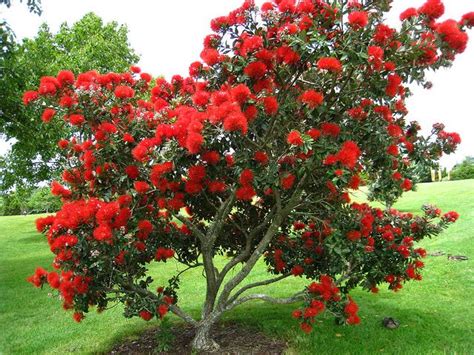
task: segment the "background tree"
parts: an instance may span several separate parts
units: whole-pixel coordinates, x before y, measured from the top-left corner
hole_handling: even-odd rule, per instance
[[[474,157],[469,156],[465,158],[465,160],[460,164],[456,164],[453,168],[451,172],[451,179],[454,180],[470,179],[474,179]]]
[[[34,189],[27,200],[28,213],[32,214],[35,213],[47,213],[54,212],[59,210],[61,206],[61,200],[56,196],[52,194],[49,187],[43,187]]]
[[[46,24],[41,26],[35,39],[26,39],[21,43],[12,43],[13,47],[3,61],[4,77],[0,84],[0,134],[14,142],[10,153],[5,158],[6,164],[2,167],[0,185],[4,190],[15,185],[34,185],[38,182],[51,179],[54,173],[58,173],[58,153],[57,140],[66,134],[68,128],[59,121],[45,129],[41,128],[39,113],[24,108],[20,98],[24,91],[38,81],[40,77],[47,75],[55,75],[59,70],[67,68],[76,73],[92,70],[107,71],[123,71],[139,59],[128,43],[126,26],[112,22],[105,25],[96,14],[90,13],[70,27],[66,24],[62,24],[57,34],[52,34]]]
[[[27,7],[30,12],[38,15],[39,17],[42,13],[42,11],[41,0],[27,0],[26,3]],[[0,0],[0,5],[4,5],[9,8],[10,6],[11,8],[11,0]],[[19,0],[20,3],[23,3],[23,0]]]
[[[43,77],[37,90],[24,93],[25,102],[42,109],[45,120],[67,122],[71,134],[58,142],[68,160],[60,182],[52,182],[52,192],[65,200],[58,214],[37,220],[37,228],[46,234],[58,273],[38,268],[29,280],[38,288],[47,283],[61,294],[64,308],[74,310],[74,320],[81,321],[93,305],[101,312],[112,302],[123,302],[125,317],[162,318],[169,310],[196,328],[192,347],[202,351],[218,348],[209,331],[224,313],[248,301],[261,300],[278,304],[304,302],[293,314],[305,332],[311,331],[317,315],[327,308],[340,323],[359,324],[358,307],[348,293],[357,286],[375,292],[382,283],[396,292],[409,280],[420,280],[425,250],[415,244],[424,238],[435,236],[458,218],[457,212],[444,213],[432,206],[425,206],[422,216],[381,209],[350,201],[350,191],[359,188],[362,172],[381,187],[378,197],[384,201],[386,193],[399,195],[414,188],[408,176],[412,162],[437,160],[442,154],[453,152],[460,141],[459,134],[446,132],[443,125],[435,125],[430,137],[423,137],[416,122],[407,122],[404,101],[410,94],[406,84],[414,82],[424,83],[424,72],[450,66],[456,55],[464,51],[468,38],[464,28],[474,26],[474,12],[457,21],[436,22],[445,10],[440,0],[428,0],[422,7],[409,9],[401,15],[402,26],[398,32],[382,22],[391,1],[280,1],[263,4],[261,11],[249,0],[240,8],[211,22],[213,33],[205,38],[200,62],[191,63],[189,77],[174,76],[169,82],[160,77],[150,86],[151,76],[134,67],[128,73],[83,73],[76,77],[69,71],[62,71],[55,77]],[[202,268],[206,287],[200,319],[195,319],[179,307],[179,276],[190,268]],[[254,290],[292,276],[308,278],[308,286],[283,299]],[[168,285],[155,285],[149,271],[150,264],[172,258],[183,264],[183,268],[170,277]],[[250,284],[245,280],[261,259],[272,276]],[[75,104],[66,107],[59,105],[68,96]]]

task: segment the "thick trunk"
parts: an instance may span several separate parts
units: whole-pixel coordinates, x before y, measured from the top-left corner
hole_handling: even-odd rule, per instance
[[[192,342],[192,346],[193,350],[210,352],[218,350],[220,346],[213,340],[210,333],[211,329],[213,323],[209,320],[205,320],[200,322],[200,323],[195,329],[196,331],[195,336]]]

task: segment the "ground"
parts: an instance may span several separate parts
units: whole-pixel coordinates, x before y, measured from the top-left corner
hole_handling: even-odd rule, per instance
[[[246,304],[227,315],[223,321],[231,323],[231,338],[235,338],[251,330],[252,334],[259,332],[266,335],[266,341],[287,344],[287,352],[300,354],[383,353],[417,354],[472,353],[474,349],[474,202],[474,180],[421,184],[417,193],[408,193],[395,207],[404,211],[417,212],[423,203],[434,203],[445,211],[456,210],[461,214],[460,220],[439,237],[421,243],[429,252],[444,251],[445,255],[427,257],[423,282],[409,283],[401,292],[395,293],[385,290],[374,296],[357,289],[352,295],[361,308],[362,325],[357,326],[337,326],[328,314],[320,318],[314,332],[308,336],[302,333],[290,315],[295,306],[275,306],[256,302]],[[123,318],[120,305],[99,315],[92,311],[81,324],[73,322],[70,312],[63,311],[56,296],[50,295],[47,289],[39,290],[24,281],[38,265],[49,269],[52,258],[46,240],[34,230],[34,216],[0,217],[0,330],[0,354],[35,354],[76,352],[81,353],[108,353],[124,342],[136,341],[144,331],[156,327],[156,323]],[[199,311],[202,292],[205,286],[199,270],[184,275],[180,294],[182,307],[196,316]],[[274,296],[286,296],[308,283],[298,277],[272,286],[268,289]],[[176,264],[159,265],[153,271],[159,285],[165,283],[163,268],[176,269]],[[392,317],[400,321],[399,329],[389,330],[382,326],[383,317]],[[176,318],[170,316],[169,323],[174,332],[185,331]],[[264,265],[259,265],[249,281],[261,278],[265,273]],[[469,256],[467,261],[448,260],[448,254]],[[247,343],[255,343],[255,338]]]

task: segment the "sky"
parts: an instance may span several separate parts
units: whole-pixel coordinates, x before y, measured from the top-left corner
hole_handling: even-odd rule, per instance
[[[244,0],[174,0],[170,1],[156,0],[42,0],[43,12],[41,17],[29,13],[25,5],[15,1],[10,9],[1,6],[0,17],[5,18],[14,30],[18,39],[35,37],[41,23],[46,22],[53,33],[58,30],[61,23],[66,22],[70,25],[77,21],[90,11],[102,17],[105,22],[116,21],[120,24],[126,24],[129,30],[129,40],[131,45],[141,57],[139,64],[143,70],[154,75],[163,75],[168,78],[175,74],[187,75],[189,64],[198,59],[204,37],[210,33],[209,23],[211,19],[225,14],[241,5]],[[474,98],[472,86],[474,82],[474,30],[470,30],[472,41],[465,52],[458,56],[452,67],[429,73],[428,78],[433,84],[433,88],[429,90],[418,87],[412,88],[414,95],[406,101],[409,112],[407,119],[419,121],[425,132],[429,132],[433,123],[442,122],[446,124],[446,131],[460,133],[463,141],[456,154],[443,157],[440,164],[449,169],[455,164],[460,162],[468,155],[474,156]],[[474,0],[445,0],[446,12],[443,18],[453,18],[457,20],[466,12],[474,11]],[[392,9],[387,18],[388,24],[397,28],[399,13],[408,7],[419,7],[424,0],[393,0]],[[10,145],[0,139],[0,154],[4,154]],[[257,4],[264,2],[256,0]]]

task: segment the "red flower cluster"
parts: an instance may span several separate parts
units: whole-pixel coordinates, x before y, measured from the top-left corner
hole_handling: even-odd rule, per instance
[[[334,72],[339,72],[342,70],[342,66],[340,61],[336,58],[332,57],[324,57],[319,59],[317,63],[317,67],[322,70],[326,70]]]

